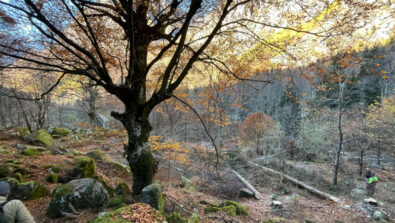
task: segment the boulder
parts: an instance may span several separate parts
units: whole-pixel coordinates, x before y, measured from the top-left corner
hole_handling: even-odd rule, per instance
[[[250,198],[254,197],[254,193],[252,192],[247,188],[242,188],[239,190],[238,197],[243,198]]]
[[[89,223],[103,223],[114,222],[118,223],[139,222],[166,222],[165,217],[158,211],[149,206],[148,204],[136,203],[137,204],[128,205],[118,209],[112,211],[90,221]]]
[[[94,177],[94,176],[96,173],[96,164],[94,160],[90,158],[86,157],[81,157],[83,158],[80,158],[77,164],[74,169],[80,177],[78,178],[89,178]]]
[[[100,182],[90,178],[84,178],[71,181],[64,185],[57,187],[54,191],[46,212],[46,215],[51,218],[57,218],[63,216],[61,212],[65,212],[72,213],[70,206],[74,207],[75,209],[98,208],[102,207],[106,203],[110,197],[109,193],[103,184]]]
[[[11,192],[9,196],[9,199],[30,200],[32,200],[40,198],[49,194],[48,190],[45,186],[40,183],[33,181],[29,182],[23,183],[16,182],[18,183],[13,182],[12,184],[9,182],[11,186]]]
[[[143,188],[141,194],[141,202],[144,203],[148,204],[152,207],[158,210],[162,213],[163,213],[164,209],[164,201],[165,203],[164,197],[161,190],[161,185],[158,183],[154,183]]]
[[[51,134],[52,136],[57,138],[66,136],[70,134],[70,130],[69,130],[66,128],[53,128],[53,131],[52,129]]]
[[[12,175],[14,171],[14,169],[11,165],[5,164],[0,164],[0,178],[2,178],[7,177]]]
[[[53,140],[52,136],[45,131],[46,130],[41,129],[34,132],[27,136],[27,139],[33,143],[33,144],[42,145],[48,147],[52,146],[53,142]]]
[[[350,194],[351,198],[356,199],[360,198],[364,196],[365,192],[363,189],[357,188],[353,188],[355,189],[352,189]]]
[[[71,181],[74,180],[82,178],[93,178],[96,174],[96,165],[95,161],[91,158],[87,157],[78,157],[79,160],[75,167],[67,172],[66,174],[58,177],[58,182],[62,183],[66,183]]]

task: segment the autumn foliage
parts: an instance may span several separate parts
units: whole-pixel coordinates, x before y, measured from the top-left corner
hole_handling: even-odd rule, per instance
[[[265,132],[269,131],[270,129],[274,127],[275,123],[273,119],[269,116],[265,114],[258,112],[257,113],[253,113],[247,116],[245,120],[241,123],[239,131],[239,136],[242,143],[246,145],[246,144],[250,144],[251,142],[255,142],[260,139],[259,138],[263,136]]]

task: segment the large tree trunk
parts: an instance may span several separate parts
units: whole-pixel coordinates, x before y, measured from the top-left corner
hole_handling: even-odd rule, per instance
[[[144,187],[152,183],[152,180],[157,169],[157,163],[155,159],[152,154],[151,150],[148,144],[148,140],[150,132],[152,128],[150,124],[148,119],[148,115],[143,115],[136,112],[130,111],[127,107],[125,113],[122,114],[112,113],[113,117],[121,121],[127,131],[128,135],[128,145],[124,147],[128,162],[130,167],[133,174],[133,187],[132,196],[139,195]]]

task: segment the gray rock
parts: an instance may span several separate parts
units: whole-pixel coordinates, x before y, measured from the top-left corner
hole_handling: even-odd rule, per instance
[[[241,188],[239,191],[238,196],[241,198],[250,198],[254,197],[254,193],[252,192],[247,188]]]
[[[97,217],[98,218],[100,218],[109,213],[110,212],[100,212]]]
[[[377,221],[380,221],[381,222],[385,220],[385,217],[383,213],[377,210],[378,211],[374,211],[373,215],[373,219]]]
[[[273,200],[270,205],[271,207],[275,208],[279,208],[279,209],[283,208],[283,204],[279,201]]]
[[[363,202],[374,205],[378,205],[378,203],[376,199],[372,198],[368,198],[363,200],[365,201]]]
[[[164,198],[162,194],[161,187],[162,186],[158,183],[154,183],[143,188],[141,194],[141,202],[149,204],[150,206],[158,210],[162,213],[163,213],[164,209]]]
[[[102,144],[102,149],[106,151],[109,150],[110,147],[108,145],[104,144],[103,146]]]
[[[109,119],[105,116],[102,114],[98,114],[96,118],[98,127],[103,128],[107,127],[107,123],[109,122]]]
[[[103,184],[100,182],[90,178],[83,178],[81,179],[73,180],[66,184],[60,186],[55,189],[52,195],[52,197],[47,209],[46,215],[51,218],[57,218],[63,216],[61,212],[65,212],[72,213],[72,210],[70,206],[74,207],[75,209],[98,208],[102,207],[106,203],[110,197],[109,193]]]
[[[360,198],[364,196],[365,192],[363,189],[355,188],[353,189],[352,190],[350,194],[351,198],[356,199]]]
[[[271,194],[270,196],[271,200],[276,200],[277,199],[277,195],[275,194]]]

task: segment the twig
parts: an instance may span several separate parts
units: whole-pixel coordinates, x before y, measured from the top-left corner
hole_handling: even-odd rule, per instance
[[[179,203],[175,201],[176,200],[169,195],[165,194],[164,195],[166,198],[167,196],[167,199],[171,202],[175,204],[179,207],[185,212],[190,214],[194,214],[195,213],[184,208],[182,204],[179,204]]]
[[[219,157],[219,151],[215,143],[213,138],[209,132],[203,120],[195,109],[190,105],[186,102],[177,97],[178,96],[172,95],[172,97],[173,97],[180,102],[191,109],[193,112],[198,118],[202,124],[207,135],[210,139],[210,140],[213,145],[215,149],[216,155],[216,160],[215,169],[217,173],[217,175],[219,175],[218,171]]]

